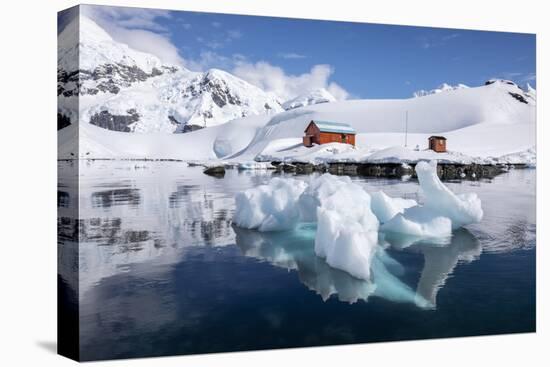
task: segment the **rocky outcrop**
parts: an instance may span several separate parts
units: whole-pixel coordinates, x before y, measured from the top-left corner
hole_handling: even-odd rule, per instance
[[[214,166],[205,168],[203,172],[204,174],[220,178],[225,176],[225,167],[222,165],[218,166]]]
[[[101,92],[106,93],[117,94],[122,88],[126,88],[137,82],[142,82],[153,77],[162,75],[167,72],[172,73],[176,71],[176,68],[163,66],[161,70],[157,68],[152,68],[152,72],[148,73],[134,65],[114,64],[104,64],[92,70],[80,70],[68,72],[62,69],[58,70],[58,88],[57,93],[66,97],[84,95],[95,95]],[[88,81],[92,83],[85,83]]]
[[[128,132],[133,132],[131,125],[139,120],[140,115],[136,112],[135,108],[127,110],[128,115],[116,115],[112,114],[108,111],[102,111],[94,115],[90,119],[90,124],[91,124],[107,129],[115,131]]]
[[[69,117],[65,115],[58,112],[57,117],[57,130],[60,130],[70,125],[71,124],[70,119]]]
[[[310,174],[316,172],[323,173],[327,172],[336,175],[395,178],[412,177],[416,177],[416,173],[414,169],[414,164],[408,165],[393,163],[338,163],[316,164],[296,162],[291,163],[271,162],[276,168],[275,172],[280,173]],[[448,164],[440,163],[437,167],[437,174],[443,180],[476,180],[486,178],[493,178],[502,173],[507,171],[508,167],[503,165],[460,164]]]

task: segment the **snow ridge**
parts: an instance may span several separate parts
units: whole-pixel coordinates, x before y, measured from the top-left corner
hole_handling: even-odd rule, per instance
[[[334,102],[336,99],[333,95],[324,88],[319,88],[321,89],[312,90],[304,94],[298,96],[283,103],[282,106],[284,110],[290,110],[296,108],[317,104],[322,103]]]
[[[67,112],[70,98],[80,97],[80,122],[93,124],[114,131],[147,133],[162,132],[168,133],[192,131],[204,127],[218,125],[234,119],[254,115],[278,113],[284,110],[274,96],[226,72],[214,69],[199,73],[190,71],[181,66],[164,64],[155,56],[134,50],[124,44],[117,42],[94,21],[84,16],[80,16],[68,25],[59,35],[58,70],[58,96],[60,100],[60,116],[71,119],[77,113]],[[73,36],[77,32],[79,39]]]
[[[413,93],[413,96],[416,98],[439,93],[455,90],[465,89],[469,88],[468,86],[464,84],[460,84],[460,83],[454,86],[446,83],[443,83],[436,88],[431,90],[420,90]]]

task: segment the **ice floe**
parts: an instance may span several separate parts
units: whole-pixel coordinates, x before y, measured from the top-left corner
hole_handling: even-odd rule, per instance
[[[423,237],[437,237],[450,236],[453,230],[469,224],[481,221],[483,214],[480,200],[476,194],[455,194],[440,181],[437,175],[437,161],[419,162],[415,168],[421,188],[425,197],[424,204],[413,206],[396,215],[389,221],[382,226],[381,230]]]
[[[254,229],[261,231],[276,231],[292,229],[298,223],[300,215],[296,202],[304,190],[307,185],[302,181],[290,179],[273,178],[268,185],[263,185],[245,191],[236,195],[236,210],[233,222],[237,225],[243,228]]]
[[[293,230],[298,223],[316,223],[316,231],[314,249],[317,256],[324,258],[330,266],[347,272],[355,277],[370,281],[373,256],[383,243],[397,239],[399,243],[405,247],[426,238],[441,243],[447,243],[455,229],[481,220],[483,215],[480,199],[474,194],[455,194],[440,181],[437,175],[437,161],[425,162],[418,162],[415,168],[424,197],[423,203],[418,203],[414,200],[390,197],[381,191],[369,193],[361,186],[353,182],[349,177],[326,174],[305,181],[294,179],[273,178],[268,184],[250,189],[236,195],[236,210],[233,222],[239,227],[257,230],[263,232]]]

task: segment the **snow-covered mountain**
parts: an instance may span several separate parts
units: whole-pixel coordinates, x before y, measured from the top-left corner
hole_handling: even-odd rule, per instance
[[[528,82],[526,85],[526,92],[532,99],[536,101],[536,89],[534,89]]]
[[[290,110],[273,115],[258,115],[237,119],[221,125],[185,134],[127,134],[101,129],[86,123],[79,130],[79,152],[71,143],[71,127],[60,131],[60,157],[109,158],[167,158],[189,160],[223,159],[244,162],[276,156],[309,160],[314,160],[321,156],[345,160],[360,160],[378,151],[397,146],[403,147],[405,116],[408,111],[408,151],[418,145],[420,150],[426,149],[429,136],[433,134],[446,136],[448,150],[457,154],[446,158],[462,160],[468,157],[500,157],[533,149],[536,144],[536,101],[516,85],[501,81],[495,81],[487,85],[449,91],[418,98],[383,100],[352,100],[318,104]],[[342,144],[337,147],[329,144],[311,148],[303,148],[302,139],[305,127],[312,120],[324,120],[349,123],[357,132],[355,148]]]
[[[283,110],[276,97],[226,72],[213,69],[203,73],[193,72],[179,66],[163,64],[156,56],[134,50],[114,40],[104,29],[87,17],[81,15],[80,22],[73,20],[58,36],[58,82],[59,116],[74,122],[77,115],[74,108],[74,99],[79,98],[79,121],[112,130],[127,132],[180,132],[202,127],[218,125],[233,119],[252,115],[276,113]],[[73,34],[79,34],[79,40]]]
[[[324,88],[313,90],[289,100],[283,103],[282,106],[285,110],[290,110],[296,108],[322,103],[334,102],[336,99],[333,95]]]
[[[465,89],[470,88],[466,85],[462,84],[453,85],[455,86],[445,83],[443,83],[436,88],[431,90],[420,90],[413,93],[414,98],[415,97],[421,97],[429,95],[436,94],[443,92],[460,89]]]

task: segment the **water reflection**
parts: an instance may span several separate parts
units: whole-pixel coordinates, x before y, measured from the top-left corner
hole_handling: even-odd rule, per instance
[[[385,250],[380,249],[372,261],[372,281],[359,280],[345,272],[331,267],[321,258],[315,255],[314,248],[315,225],[305,225],[294,231],[284,232],[261,232],[234,227],[237,245],[245,255],[266,261],[275,266],[297,271],[300,281],[309,289],[315,291],[324,301],[334,295],[341,301],[352,303],[362,300],[366,301],[371,296],[376,296],[396,302],[410,302],[424,308],[435,308],[437,294],[460,260],[471,261],[477,258],[481,252],[481,245],[474,235],[464,228],[454,232],[449,244],[443,246],[438,243],[418,242],[405,248],[399,246],[398,250],[423,254],[424,263],[415,291],[399,278],[404,274],[404,267]]]
[[[342,271],[332,268],[313,253],[314,226],[306,226],[290,233],[261,233],[233,228],[234,193],[268,182],[270,172],[243,172],[228,170],[223,181],[204,175],[200,168],[188,168],[182,163],[141,162],[79,162],[64,162],[59,164],[58,207],[59,291],[61,310],[79,321],[80,329],[61,331],[72,336],[66,340],[80,340],[83,359],[144,356],[343,343],[533,330],[534,326],[534,266],[535,224],[533,172],[516,171],[474,187],[451,183],[454,192],[476,191],[484,204],[485,217],[482,223],[457,232],[444,244],[387,236],[380,239],[383,250],[374,258],[371,282],[357,279]],[[353,179],[369,191],[383,189],[391,195],[421,199],[416,182]],[[476,260],[466,268],[460,264]]]
[[[437,294],[444,285],[446,281],[453,272],[459,261],[469,262],[473,261],[479,257],[482,251],[481,245],[477,238],[470,232],[465,229],[460,229],[454,232],[450,244],[445,246],[441,246],[426,244],[416,244],[407,249],[409,251],[416,251],[424,255],[424,264],[417,287],[417,295],[426,300],[435,307],[437,304]]]
[[[109,190],[99,191],[92,193],[91,199],[93,207],[100,207],[107,208],[116,205],[125,205],[138,206],[140,203],[139,189],[124,188],[122,189],[115,189]]]

